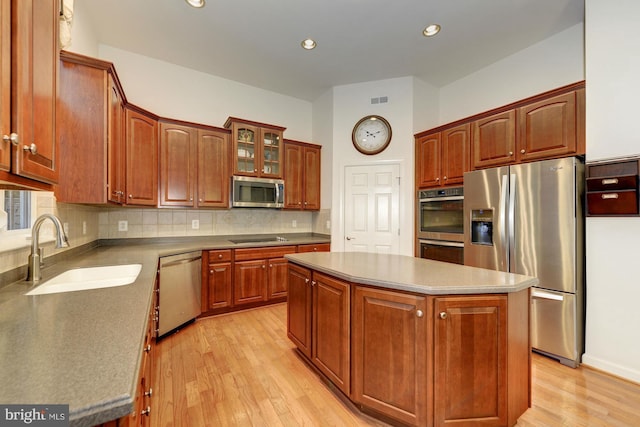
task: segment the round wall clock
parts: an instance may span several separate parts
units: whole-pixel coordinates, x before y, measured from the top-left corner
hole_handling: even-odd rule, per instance
[[[352,134],[352,141],[355,148],[360,152],[367,155],[373,155],[382,152],[390,143],[392,135],[392,130],[388,121],[382,117],[377,115],[368,115],[359,120],[354,126]]]

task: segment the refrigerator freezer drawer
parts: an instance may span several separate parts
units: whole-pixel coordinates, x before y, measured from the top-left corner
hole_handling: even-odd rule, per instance
[[[579,364],[583,350],[583,329],[579,321],[576,295],[532,288],[531,329],[531,344],[533,349],[554,357],[564,364],[575,367]]]

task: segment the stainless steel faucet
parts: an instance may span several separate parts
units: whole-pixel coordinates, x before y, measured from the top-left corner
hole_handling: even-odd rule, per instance
[[[40,270],[41,264],[41,255],[39,247],[39,231],[42,224],[46,219],[50,219],[54,224],[56,231],[56,248],[61,248],[69,246],[68,240],[59,218],[52,214],[43,214],[36,219],[32,228],[32,241],[31,252],[28,259],[28,268],[26,281],[31,282],[38,282],[41,278],[41,274]]]

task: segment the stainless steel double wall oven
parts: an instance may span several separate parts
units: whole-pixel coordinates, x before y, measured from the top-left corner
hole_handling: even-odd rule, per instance
[[[419,256],[423,258],[460,264],[464,264],[464,227],[463,223],[464,213],[464,198],[463,187],[426,190],[418,190],[417,195],[417,242],[419,249]]]

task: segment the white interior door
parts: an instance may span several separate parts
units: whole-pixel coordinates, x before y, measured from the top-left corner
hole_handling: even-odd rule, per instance
[[[398,254],[400,238],[399,220],[400,216],[399,201],[399,172],[400,168],[398,164],[386,164],[384,165],[350,166],[345,167],[345,199],[344,203],[345,213],[344,229],[345,233],[345,251],[355,251]]]

